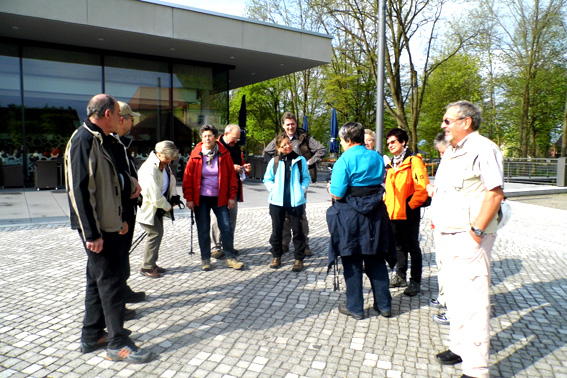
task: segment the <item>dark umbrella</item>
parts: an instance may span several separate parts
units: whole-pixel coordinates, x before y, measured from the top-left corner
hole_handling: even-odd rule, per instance
[[[305,131],[308,132],[308,120],[307,115],[304,115],[303,124],[302,126]]]
[[[246,102],[245,95],[242,96],[241,106],[239,112],[239,116],[238,123],[241,130],[241,134],[239,144],[243,146],[245,144],[246,138],[246,118],[247,120]]]
[[[335,108],[332,109],[331,124],[331,138],[330,142],[329,151],[332,153],[338,153],[339,151],[339,144],[337,140],[338,130],[338,126],[336,112]]]

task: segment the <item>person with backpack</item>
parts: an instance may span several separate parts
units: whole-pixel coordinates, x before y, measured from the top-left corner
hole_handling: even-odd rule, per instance
[[[270,238],[273,258],[269,268],[278,269],[281,265],[281,257],[283,253],[282,241],[284,222],[287,214],[293,233],[294,252],[295,262],[291,271],[298,272],[302,271],[304,266],[303,261],[305,257],[306,241],[302,223],[305,209],[304,205],[306,201],[305,194],[311,180],[306,159],[293,151],[293,146],[288,136],[284,132],[276,138],[275,142],[278,154],[273,157],[269,162],[265,173],[263,182],[270,193],[269,198],[269,210],[272,221],[272,234]]]
[[[419,245],[420,207],[431,203],[426,188],[429,183],[426,167],[421,158],[412,152],[407,146],[409,138],[407,132],[400,128],[396,128],[389,131],[386,136],[388,149],[394,155],[388,168],[385,182],[386,188],[384,198],[396,240],[397,256],[398,263],[395,271],[390,281],[390,287],[407,287],[403,293],[408,296],[415,296],[421,291],[420,287],[422,272],[422,252]],[[406,273],[408,269],[408,253],[411,258],[411,275],[409,285],[406,280]]]

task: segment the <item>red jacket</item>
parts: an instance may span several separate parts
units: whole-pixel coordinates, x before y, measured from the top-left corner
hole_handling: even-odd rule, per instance
[[[219,176],[219,185],[218,206],[226,206],[229,199],[234,200],[236,199],[238,185],[232,159],[227,149],[221,143],[217,142],[219,154],[218,158]],[[184,197],[188,202],[193,201],[195,206],[199,206],[202,168],[203,159],[202,150],[202,141],[193,150],[188,160],[183,180],[182,187]]]

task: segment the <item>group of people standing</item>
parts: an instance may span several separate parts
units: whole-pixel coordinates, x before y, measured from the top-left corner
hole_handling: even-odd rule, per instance
[[[393,129],[385,137],[393,158],[387,162],[375,149],[375,135],[357,122],[345,123],[338,132],[344,152],[334,165],[328,187],[333,203],[326,215],[330,235],[329,267],[341,258],[346,285],[346,303],[339,305],[339,312],[357,319],[365,318],[362,274],[367,274],[372,288],[375,311],[385,317],[392,317],[391,287],[406,287],[404,294],[412,297],[420,292],[422,260],[419,238],[420,208],[432,200],[432,220],[438,257],[440,293],[451,314],[451,348],[435,356],[442,365],[463,362],[464,377],[488,377],[490,251],[495,241],[496,215],[503,197],[502,158],[497,147],[479,134],[480,110],[468,101],[448,104],[442,125],[447,149],[442,159],[434,185],[430,184],[423,160],[407,148],[408,134],[401,129]],[[181,202],[176,190],[175,176],[168,166],[180,155],[172,141],[160,141],[137,173],[127,151],[127,134],[137,113],[111,96],[102,94],[92,98],[87,108],[87,119],[71,138],[65,153],[66,177],[72,228],[78,230],[87,255],[87,281],[81,349],[85,354],[107,345],[108,359],[137,363],[150,361],[151,352],[136,347],[123,323],[128,313],[124,303],[145,300],[145,293],[132,291],[126,283],[130,274],[129,255],[136,216],[148,236],[140,274],[157,279],[167,270],[157,265],[164,216],[173,218],[173,208]],[[249,169],[239,145],[240,127],[228,124],[222,136],[213,125],[203,125],[200,130],[201,142],[195,146],[187,163],[182,185],[182,194],[196,218],[202,270],[212,270],[211,258],[226,258],[226,266],[238,270],[245,268],[233,244],[239,202],[243,200],[242,181]],[[303,259],[312,254],[308,242],[309,229],[305,209],[307,188],[316,180],[316,165],[326,153],[325,148],[298,126],[293,113],[285,113],[282,122],[283,131],[263,150],[269,162],[263,180],[269,192],[269,212],[272,222],[270,268],[277,269],[282,266],[282,256],[293,242],[295,261],[291,270],[298,273],[304,269]],[[390,279],[387,267],[396,268]],[[211,210],[217,219],[211,223]],[[409,283],[406,277],[411,265]]]

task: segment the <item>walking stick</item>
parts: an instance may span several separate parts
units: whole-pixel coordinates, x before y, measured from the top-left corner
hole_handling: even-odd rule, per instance
[[[129,252],[129,256],[134,250],[141,242],[147,235],[148,234],[144,231],[132,244],[131,248]]]
[[[191,237],[190,250],[189,255],[193,255],[194,254],[193,249],[193,228],[195,221],[194,222],[194,217],[193,210],[191,210]]]

